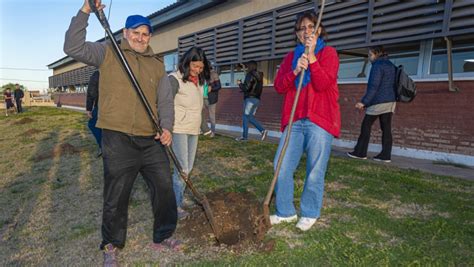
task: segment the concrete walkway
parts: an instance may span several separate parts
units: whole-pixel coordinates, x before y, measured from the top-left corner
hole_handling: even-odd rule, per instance
[[[368,160],[377,164],[392,165],[404,169],[413,169],[438,175],[442,175],[456,177],[472,181],[474,181],[474,169],[466,166],[459,167],[452,164],[443,164],[429,160],[418,159],[398,156],[392,156],[392,162],[390,163],[377,162],[370,159],[376,154],[369,154]],[[337,147],[333,146],[332,152],[332,156],[343,157],[347,157],[346,153],[350,151],[349,149]],[[217,134],[234,138],[241,136],[240,132],[217,130]],[[268,137],[264,142],[279,143],[279,138]],[[256,140],[260,140],[260,135],[249,134],[249,139]],[[360,159],[352,159],[356,161]]]

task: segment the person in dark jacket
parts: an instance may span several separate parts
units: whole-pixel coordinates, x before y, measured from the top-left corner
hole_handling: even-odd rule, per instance
[[[207,96],[205,91],[204,101],[204,105],[202,113],[201,131],[204,135],[208,135],[211,137],[215,137],[216,117],[216,108],[218,100],[218,95],[220,88],[221,90],[221,85],[218,73],[214,70],[211,69],[210,78],[207,84],[208,87]],[[211,125],[210,130],[207,123],[206,115],[207,111],[208,112]]]
[[[14,96],[16,104],[17,109],[17,113],[21,113],[23,112],[22,107],[22,98],[24,97],[24,93],[22,89],[21,91],[19,84],[15,84]]]
[[[97,156],[99,158],[102,154],[101,146],[102,130],[96,127],[97,118],[98,114],[98,103],[99,97],[98,93],[99,83],[99,76],[100,74],[98,70],[91,75],[88,85],[86,101],[86,107],[87,115],[89,119],[88,123],[88,127],[95,138],[98,145],[99,149]]]
[[[392,116],[395,110],[396,105],[395,80],[396,67],[388,58],[387,54],[382,46],[377,46],[369,48],[369,59],[372,63],[372,66],[365,95],[362,98],[355,106],[358,110],[365,110],[365,115],[361,127],[361,131],[356,145],[353,151],[346,154],[350,157],[360,159],[367,159],[367,153],[372,125],[377,118],[379,119],[382,132],[382,151],[372,159],[377,161],[390,162],[391,160],[392,141],[391,124]]]
[[[238,79],[238,84],[240,89],[244,94],[243,117],[243,122],[242,124],[243,132],[241,137],[236,138],[237,141],[244,141],[248,140],[248,123],[253,124],[261,134],[261,139],[262,141],[267,137],[268,131],[264,129],[262,125],[256,120],[255,115],[257,109],[260,103],[260,98],[262,93],[263,85],[263,73],[257,71],[257,64],[255,61],[251,61],[246,64],[248,69],[245,79],[244,84]]]

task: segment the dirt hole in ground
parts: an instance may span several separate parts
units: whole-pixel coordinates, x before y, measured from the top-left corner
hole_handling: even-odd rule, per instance
[[[34,122],[34,120],[30,118],[23,118],[17,121],[13,122],[13,125],[21,125]]]
[[[252,194],[248,193],[224,192],[220,190],[206,194],[214,215],[215,223],[219,233],[220,244],[232,247],[235,251],[253,249],[258,250],[269,251],[273,250],[274,240],[263,240],[262,236],[257,234],[261,227],[258,222],[261,218],[261,205]],[[180,226],[178,230],[183,237],[189,240],[190,245],[202,246],[203,245],[218,245],[214,238],[214,234],[203,210],[200,205],[196,205],[192,209],[188,209],[190,216],[178,222]]]
[[[81,151],[74,146],[68,143],[63,143],[58,146],[57,146],[52,150],[41,154],[36,157],[35,159],[39,161],[52,158],[63,155],[70,155],[75,154],[80,152]]]

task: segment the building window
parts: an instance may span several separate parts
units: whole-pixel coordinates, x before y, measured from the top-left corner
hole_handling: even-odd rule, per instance
[[[268,82],[267,85],[273,85],[277,74],[280,67],[280,63],[282,62],[282,59],[278,59],[276,60],[269,60],[268,63],[268,76],[267,74],[268,80],[267,78]]]
[[[228,66],[221,66],[219,67],[220,73],[219,78],[222,86],[225,87],[230,87],[231,85],[231,74],[232,76],[231,69],[231,65],[226,65]]]
[[[371,69],[371,65],[368,59],[368,48],[360,48],[362,49],[357,49],[341,51],[339,53],[340,65],[338,75],[338,79],[367,79]],[[419,74],[420,48],[420,42],[414,42],[410,43],[404,43],[393,45],[383,46],[388,54],[390,60],[395,66],[403,65],[406,72],[410,75],[414,76]]]
[[[385,48],[388,53],[390,61],[396,66],[403,65],[405,72],[410,75],[418,75],[418,69],[420,58],[420,42],[404,43],[388,46]]]
[[[368,76],[368,72],[369,64],[367,56],[367,49],[356,49],[348,51],[340,51],[339,54],[340,64],[338,74],[338,79],[348,79],[365,78]]]
[[[177,52],[173,52],[171,53],[166,54],[162,57],[164,58],[165,71],[168,73],[172,72],[177,70],[178,60],[178,54]]]
[[[246,70],[243,64],[237,64],[233,65],[233,86],[237,86],[237,80],[239,80],[242,82],[246,81],[245,80],[245,74],[246,76],[245,70]]]
[[[237,80],[241,79],[242,83],[245,79],[245,70],[243,64],[231,64],[233,65],[229,65],[221,66],[219,67],[220,71],[220,75],[219,76],[221,83],[222,87],[237,87]]]
[[[454,37],[452,40],[452,59],[453,73],[474,72],[474,35],[467,35],[465,36]],[[447,55],[446,42],[442,37],[437,39],[433,40],[430,69],[430,74],[446,74],[448,71],[448,64]]]

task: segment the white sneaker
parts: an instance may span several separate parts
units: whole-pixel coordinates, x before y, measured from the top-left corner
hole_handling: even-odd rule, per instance
[[[306,231],[310,229],[314,224],[317,220],[317,218],[315,218],[301,217],[297,224],[296,223],[296,227],[303,231]]]
[[[261,133],[261,141],[264,141],[266,138],[268,134],[268,131],[267,130],[263,130]]]
[[[288,217],[281,217],[277,215],[271,215],[270,218],[271,225],[276,225],[285,222],[293,222],[297,220],[297,215],[295,215]]]

